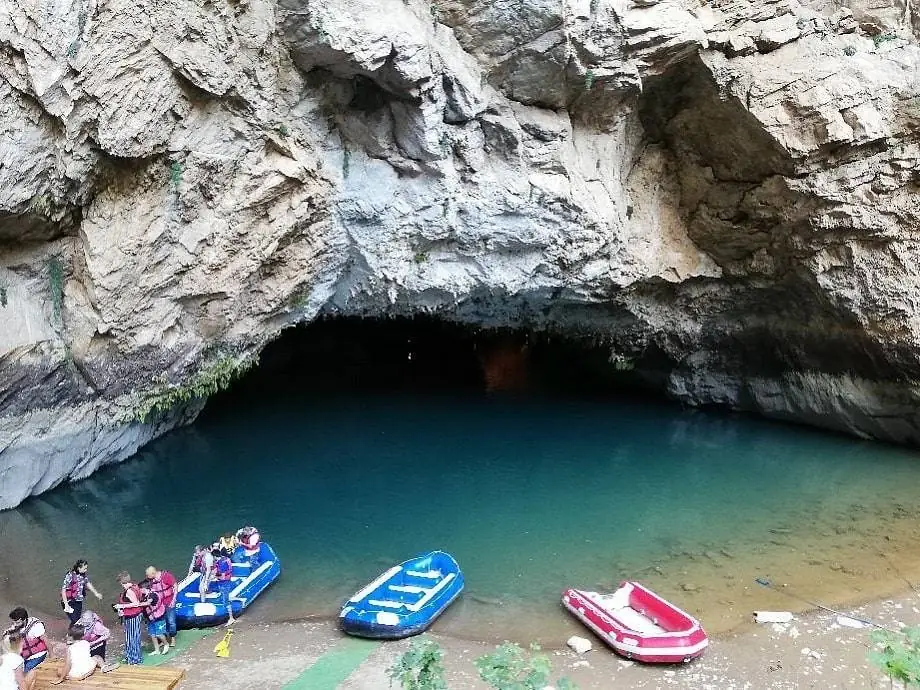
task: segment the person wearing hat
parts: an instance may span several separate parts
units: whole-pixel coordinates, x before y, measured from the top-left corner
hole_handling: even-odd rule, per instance
[[[90,610],[83,610],[79,623],[83,627],[84,631],[83,639],[90,643],[90,648],[91,656],[95,656],[105,660],[107,641],[109,639],[111,632],[104,624],[101,618],[94,612]]]

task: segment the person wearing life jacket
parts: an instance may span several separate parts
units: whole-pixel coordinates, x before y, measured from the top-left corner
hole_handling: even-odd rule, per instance
[[[165,654],[169,652],[169,645],[166,638],[166,603],[164,598],[154,590],[154,583],[146,579],[138,583],[143,597],[148,603],[144,610],[144,614],[147,620],[147,630],[153,644],[154,650],[150,653],[154,655]],[[161,643],[163,648],[161,653]]]
[[[232,556],[238,545],[238,541],[236,535],[230,533],[226,533],[217,541],[217,547],[220,552],[228,557]]]
[[[252,570],[255,570],[259,565],[261,561],[260,556],[261,551],[260,546],[261,541],[259,532],[254,526],[245,526],[237,532],[238,541],[243,552],[243,556],[249,560]]]
[[[71,624],[75,624],[81,616],[86,588],[101,600],[102,596],[94,587],[87,576],[88,562],[84,559],[79,559],[65,575],[62,585],[61,592],[62,608],[67,615]]]
[[[125,660],[127,664],[132,665],[142,664],[141,631],[141,621],[144,610],[151,602],[143,597],[140,589],[133,581],[129,573],[121,572],[117,578],[124,591],[119,596],[118,603],[113,604],[113,609],[122,617],[125,633]]]
[[[176,589],[177,583],[175,577],[168,571],[162,571],[152,565],[147,567],[145,575],[151,584],[151,589],[158,594],[165,604],[165,634],[168,645],[175,646],[175,638],[177,633],[175,605],[176,601]],[[164,654],[168,651],[168,647],[163,653]]]
[[[34,686],[35,678],[34,669],[48,657],[48,645],[45,638],[46,631],[43,623],[40,619],[29,616],[27,610],[22,607],[16,607],[8,614],[13,624],[4,632],[4,636],[14,633],[18,634],[22,637],[21,654],[24,661],[23,672],[25,679],[23,690],[29,690]]]
[[[84,631],[83,639],[89,642],[91,655],[101,657],[104,661],[106,656],[107,641],[110,636],[111,632],[104,624],[101,618],[94,612],[90,610],[84,610],[81,616],[80,623],[83,627]]]
[[[103,673],[107,673],[118,668],[119,664],[106,664],[104,660],[91,654],[90,645],[84,638],[85,631],[82,625],[74,624],[69,628],[66,641],[67,647],[63,665],[59,668],[56,679],[52,680],[52,684],[59,684],[67,680],[81,681],[89,677],[99,668]]]
[[[198,589],[201,603],[205,602],[206,596],[211,582],[213,578],[214,560],[211,550],[201,545],[197,545],[189,566],[187,577],[190,577],[195,571],[199,573]]]
[[[218,591],[221,596],[221,600],[228,612],[229,617],[226,626],[232,626],[235,621],[232,608],[230,596],[233,587],[232,576],[232,562],[228,555],[224,555],[220,549],[215,549],[212,553],[215,559],[215,578]]]

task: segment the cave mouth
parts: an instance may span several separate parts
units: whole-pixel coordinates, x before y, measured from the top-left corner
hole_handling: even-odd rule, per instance
[[[390,318],[328,317],[287,330],[263,350],[257,367],[209,403],[208,410],[221,409],[238,396],[257,396],[275,399],[362,393],[401,393],[587,397],[643,394],[632,374],[610,362],[610,349],[595,341],[521,329],[503,328],[483,329],[432,317],[420,316]]]

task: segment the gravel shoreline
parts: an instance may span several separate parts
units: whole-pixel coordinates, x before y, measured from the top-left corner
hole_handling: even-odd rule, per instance
[[[582,634],[594,644],[593,650],[580,656],[562,646],[546,650],[552,659],[555,678],[563,674],[576,682],[582,690],[606,690],[612,687],[651,688],[707,688],[722,690],[734,688],[888,688],[888,680],[868,664],[866,651],[871,628],[855,629],[838,625],[836,615],[818,611],[797,615],[790,624],[752,624],[739,632],[714,636],[706,653],[698,661],[678,666],[646,666],[621,659],[599,643],[586,629]],[[191,690],[252,688],[256,684],[265,688],[282,688],[344,639],[333,620],[312,620],[236,626],[230,659],[217,659],[212,651],[220,633],[200,641],[172,664],[185,668],[188,676],[182,687]],[[494,645],[457,639],[435,633],[428,634],[444,649],[448,684],[451,690],[484,690],[488,687],[478,679],[473,660],[494,649]],[[391,686],[385,672],[408,647],[410,640],[383,643],[337,687],[343,690],[385,690]],[[892,627],[920,624],[920,599],[912,593],[845,610],[849,613]]]
[[[593,643],[593,650],[581,656],[564,647],[564,640],[544,649],[553,662],[554,678],[564,675],[575,681],[582,690],[606,690],[612,687],[713,689],[750,688],[888,688],[888,680],[869,665],[866,652],[871,628],[855,629],[838,625],[836,615],[819,610],[797,615],[790,624],[748,624],[731,632],[712,635],[710,647],[700,660],[679,666],[646,666],[624,660],[608,650],[585,628],[577,633]],[[196,643],[167,664],[185,668],[187,676],[181,687],[186,690],[248,690],[256,686],[268,689],[282,688],[346,638],[337,628],[337,622],[326,618],[269,623],[243,619],[235,626],[230,659],[217,658],[212,650],[223,634],[222,628]],[[437,633],[437,626],[428,636],[442,646],[450,690],[487,690],[487,686],[479,680],[473,660],[494,649],[494,644],[457,638]],[[338,687],[344,690],[389,690],[386,671],[409,646],[410,640],[382,643]],[[903,625],[920,625],[920,596],[910,590],[894,597],[872,601],[860,606],[842,608],[848,613],[893,628]],[[54,639],[62,638],[66,620],[56,615],[46,617]],[[8,611],[11,605],[0,590],[0,610]],[[121,628],[115,627],[112,638],[121,640]],[[55,643],[52,650],[59,652],[62,646]],[[117,643],[112,649],[113,657],[119,651]],[[517,640],[525,647],[527,640]]]

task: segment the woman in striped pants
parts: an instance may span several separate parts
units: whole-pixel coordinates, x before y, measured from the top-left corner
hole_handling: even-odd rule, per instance
[[[132,580],[128,572],[121,572],[117,578],[124,590],[119,597],[119,602],[113,605],[114,609],[122,616],[125,633],[125,663],[135,665],[142,663],[141,634],[142,612],[150,602],[143,599],[141,590]]]

